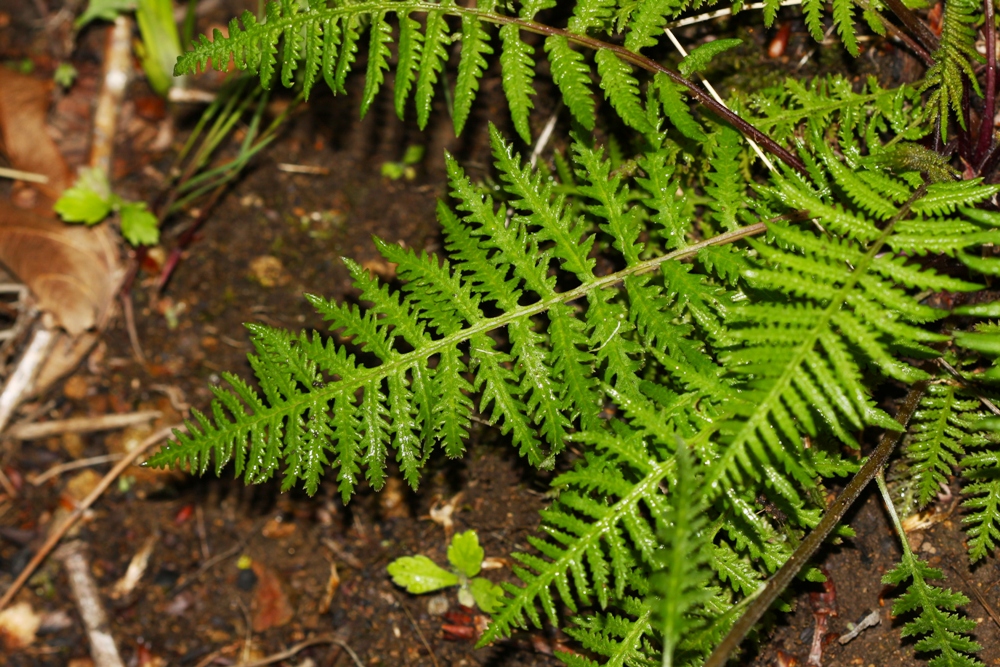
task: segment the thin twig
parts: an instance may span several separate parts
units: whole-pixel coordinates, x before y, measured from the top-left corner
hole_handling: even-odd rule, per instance
[[[31,390],[38,372],[46,359],[56,338],[56,332],[43,327],[36,330],[15,371],[8,380],[0,397],[0,433],[2,433],[13,413],[25,395]]]
[[[438,661],[434,652],[406,606],[397,597],[393,592],[393,596],[397,604],[401,607],[418,637],[428,652],[435,667],[440,667]]]
[[[24,423],[19,423],[12,426],[6,435],[11,438],[19,440],[31,440],[69,433],[85,433],[106,430],[112,430],[154,420],[162,416],[162,412],[155,410],[122,414],[109,414],[90,417],[81,417],[44,422]]]
[[[983,404],[983,405],[995,415],[1000,416],[1000,409],[988,398],[980,392],[973,386],[948,362],[942,358],[938,358],[937,362],[949,372],[965,388],[974,394]]]
[[[775,168],[773,164],[770,160],[763,152],[756,142],[751,138],[747,137],[748,143],[770,172],[774,172]],[[709,81],[699,74],[699,78],[706,89],[713,98],[723,107],[728,109],[728,107]],[[682,57],[687,57],[688,53],[678,40],[672,31],[668,28],[665,33],[676,49],[680,53]]]
[[[46,471],[36,476],[32,476],[28,477],[28,481],[35,486],[39,486],[52,478],[72,470],[89,467],[120,460],[124,455],[122,454],[109,454],[99,456],[76,460],[55,465]]]
[[[8,178],[12,179],[45,184],[49,182],[49,177],[45,175],[4,167],[0,167],[0,177]]]
[[[0,486],[10,499],[17,498],[18,494],[16,489],[11,481],[4,471],[0,467]]]
[[[62,538],[84,513],[124,471],[152,447],[172,434],[173,430],[187,430],[183,424],[176,424],[159,430],[149,436],[130,452],[110,471],[105,475],[93,490],[59,526],[54,528],[43,545],[9,588],[0,600],[0,610],[4,609]]]
[[[99,595],[97,585],[91,573],[83,542],[75,540],[63,545],[53,556],[62,561],[90,644],[90,651],[95,667],[125,667],[109,627],[108,619]]]
[[[782,567],[768,582],[762,591],[733,626],[730,631],[705,662],[703,667],[723,667],[742,640],[790,583],[834,529],[868,484],[881,470],[903,435],[903,431],[885,431],[878,446],[848,485],[828,509],[820,523],[804,540]],[[905,428],[916,409],[927,385],[927,382],[918,382],[913,386],[896,416],[897,422]]]
[[[729,7],[678,20],[667,24],[664,28],[669,29],[678,28],[730,15],[734,13],[733,8]],[[761,9],[766,7],[771,3],[760,2],[741,6],[740,13],[747,11]],[[779,5],[781,7],[801,5],[803,0],[782,0]]]
[[[901,0],[885,0],[885,4],[900,20],[903,24],[916,39],[920,41],[921,45],[930,53],[936,52],[940,44],[938,38],[920,18],[905,6]]]
[[[1000,617],[988,602],[985,597],[957,568],[949,563],[949,568],[960,578],[968,589],[981,605],[999,629],[1000,627]]]
[[[238,667],[263,667],[284,660],[291,658],[304,649],[317,644],[334,644],[345,650],[352,659],[357,667],[364,667],[364,664],[354,650],[343,640],[336,636],[332,635],[323,635],[302,641],[286,650],[258,660],[240,663]]]

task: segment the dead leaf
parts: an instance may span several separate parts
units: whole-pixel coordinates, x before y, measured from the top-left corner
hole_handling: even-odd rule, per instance
[[[0,208],[0,261],[28,286],[38,300],[40,308],[51,313],[59,325],[75,336],[104,323],[109,314],[123,274],[114,237],[106,225],[90,228],[66,224],[61,221],[7,206]]]
[[[252,623],[254,632],[263,632],[273,627],[282,626],[290,622],[294,615],[294,610],[276,573],[271,569],[254,560],[252,567],[254,572],[258,579],[253,607],[253,619]]]
[[[0,68],[0,147],[14,168],[47,176],[49,180],[46,184],[35,184],[42,193],[53,200],[59,197],[70,182],[70,172],[60,152],[46,130],[46,121],[53,81],[43,81],[13,71],[7,68]]]

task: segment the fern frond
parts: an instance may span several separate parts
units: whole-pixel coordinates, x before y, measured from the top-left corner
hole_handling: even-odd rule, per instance
[[[675,655],[683,637],[687,636],[700,621],[693,612],[710,597],[710,591],[706,586],[709,580],[707,564],[708,558],[707,520],[704,513],[705,493],[699,488],[690,453],[682,444],[676,454],[677,470],[675,480],[670,489],[673,499],[660,535],[660,541],[666,547],[660,558],[664,568],[652,578],[651,585],[656,598],[654,604],[655,618],[663,643],[662,666],[671,667],[675,662]]]
[[[956,386],[949,384],[933,384],[928,387],[912,420],[909,437],[905,449],[908,477],[917,490],[917,508],[924,508],[942,491],[942,485],[947,485],[947,477],[951,475],[965,455],[964,440],[973,429],[973,424],[981,417],[975,412],[978,407],[978,401],[963,397]]]
[[[470,14],[462,14],[462,47],[454,95],[453,123],[456,135],[461,133],[466,123],[479,87],[479,81],[488,65],[485,57],[495,52],[489,43],[490,36],[482,22],[477,17]],[[476,7],[481,11],[493,11],[494,0],[479,0]]]
[[[930,662],[931,666],[982,667],[983,663],[972,655],[982,648],[968,636],[976,628],[976,621],[955,612],[969,601],[966,595],[932,585],[928,581],[944,579],[941,570],[931,567],[911,553],[906,553],[898,566],[883,577],[883,583],[895,585],[911,580],[906,592],[893,603],[892,614],[896,616],[916,611],[918,616],[903,626],[902,637],[918,637],[914,647],[916,651],[934,653],[935,657]]]
[[[618,58],[614,52],[608,49],[599,49],[595,56],[601,87],[612,106],[627,125],[642,133],[649,133],[652,129],[639,97],[638,82],[635,78],[629,65]]]
[[[439,72],[443,69],[447,56],[445,45],[449,37],[449,30],[443,11],[432,11],[427,14],[426,26],[416,84],[415,97],[418,125],[422,129],[426,126],[430,113],[435,92],[434,88],[437,83]]]
[[[953,111],[960,126],[965,129],[965,119],[962,110],[962,102],[965,89],[965,81],[969,81],[976,93],[980,93],[974,67],[985,60],[975,49],[976,28],[982,21],[982,5],[972,0],[951,0],[945,5],[942,20],[942,32],[938,49],[933,54],[934,64],[927,72],[923,89],[933,89],[927,104],[940,120],[941,136],[946,139],[951,116]]]
[[[554,35],[547,38],[545,42],[545,49],[549,56],[553,81],[561,92],[564,103],[583,128],[590,130],[594,129],[595,119],[594,114],[595,104],[590,87],[591,81],[591,71],[585,63],[583,54],[571,48],[567,36]]]

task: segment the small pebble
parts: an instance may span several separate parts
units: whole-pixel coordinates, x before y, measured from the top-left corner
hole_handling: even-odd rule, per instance
[[[240,590],[247,591],[251,591],[256,585],[258,577],[253,570],[248,568],[249,569],[240,569],[239,573],[236,580],[236,585]]]
[[[448,611],[450,604],[446,595],[441,594],[432,597],[428,599],[427,604],[428,613],[432,616],[443,616]]]

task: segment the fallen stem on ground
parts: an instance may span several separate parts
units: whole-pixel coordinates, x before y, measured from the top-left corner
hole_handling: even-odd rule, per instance
[[[4,609],[52,551],[62,538],[84,513],[125,470],[155,445],[171,435],[176,430],[186,430],[186,426],[178,423],[159,430],[149,436],[130,452],[110,471],[105,475],[93,490],[60,525],[54,528],[43,545],[0,599],[0,610]]]
[[[831,505],[818,525],[804,540],[782,567],[768,582],[760,594],[737,621],[723,640],[704,663],[704,667],[723,667],[747,634],[751,630],[827,538],[867,486],[882,470],[886,462],[900,440],[927,386],[927,382],[917,382],[910,390],[896,416],[896,421],[904,427],[904,431],[885,431],[878,446],[844,490]]]

